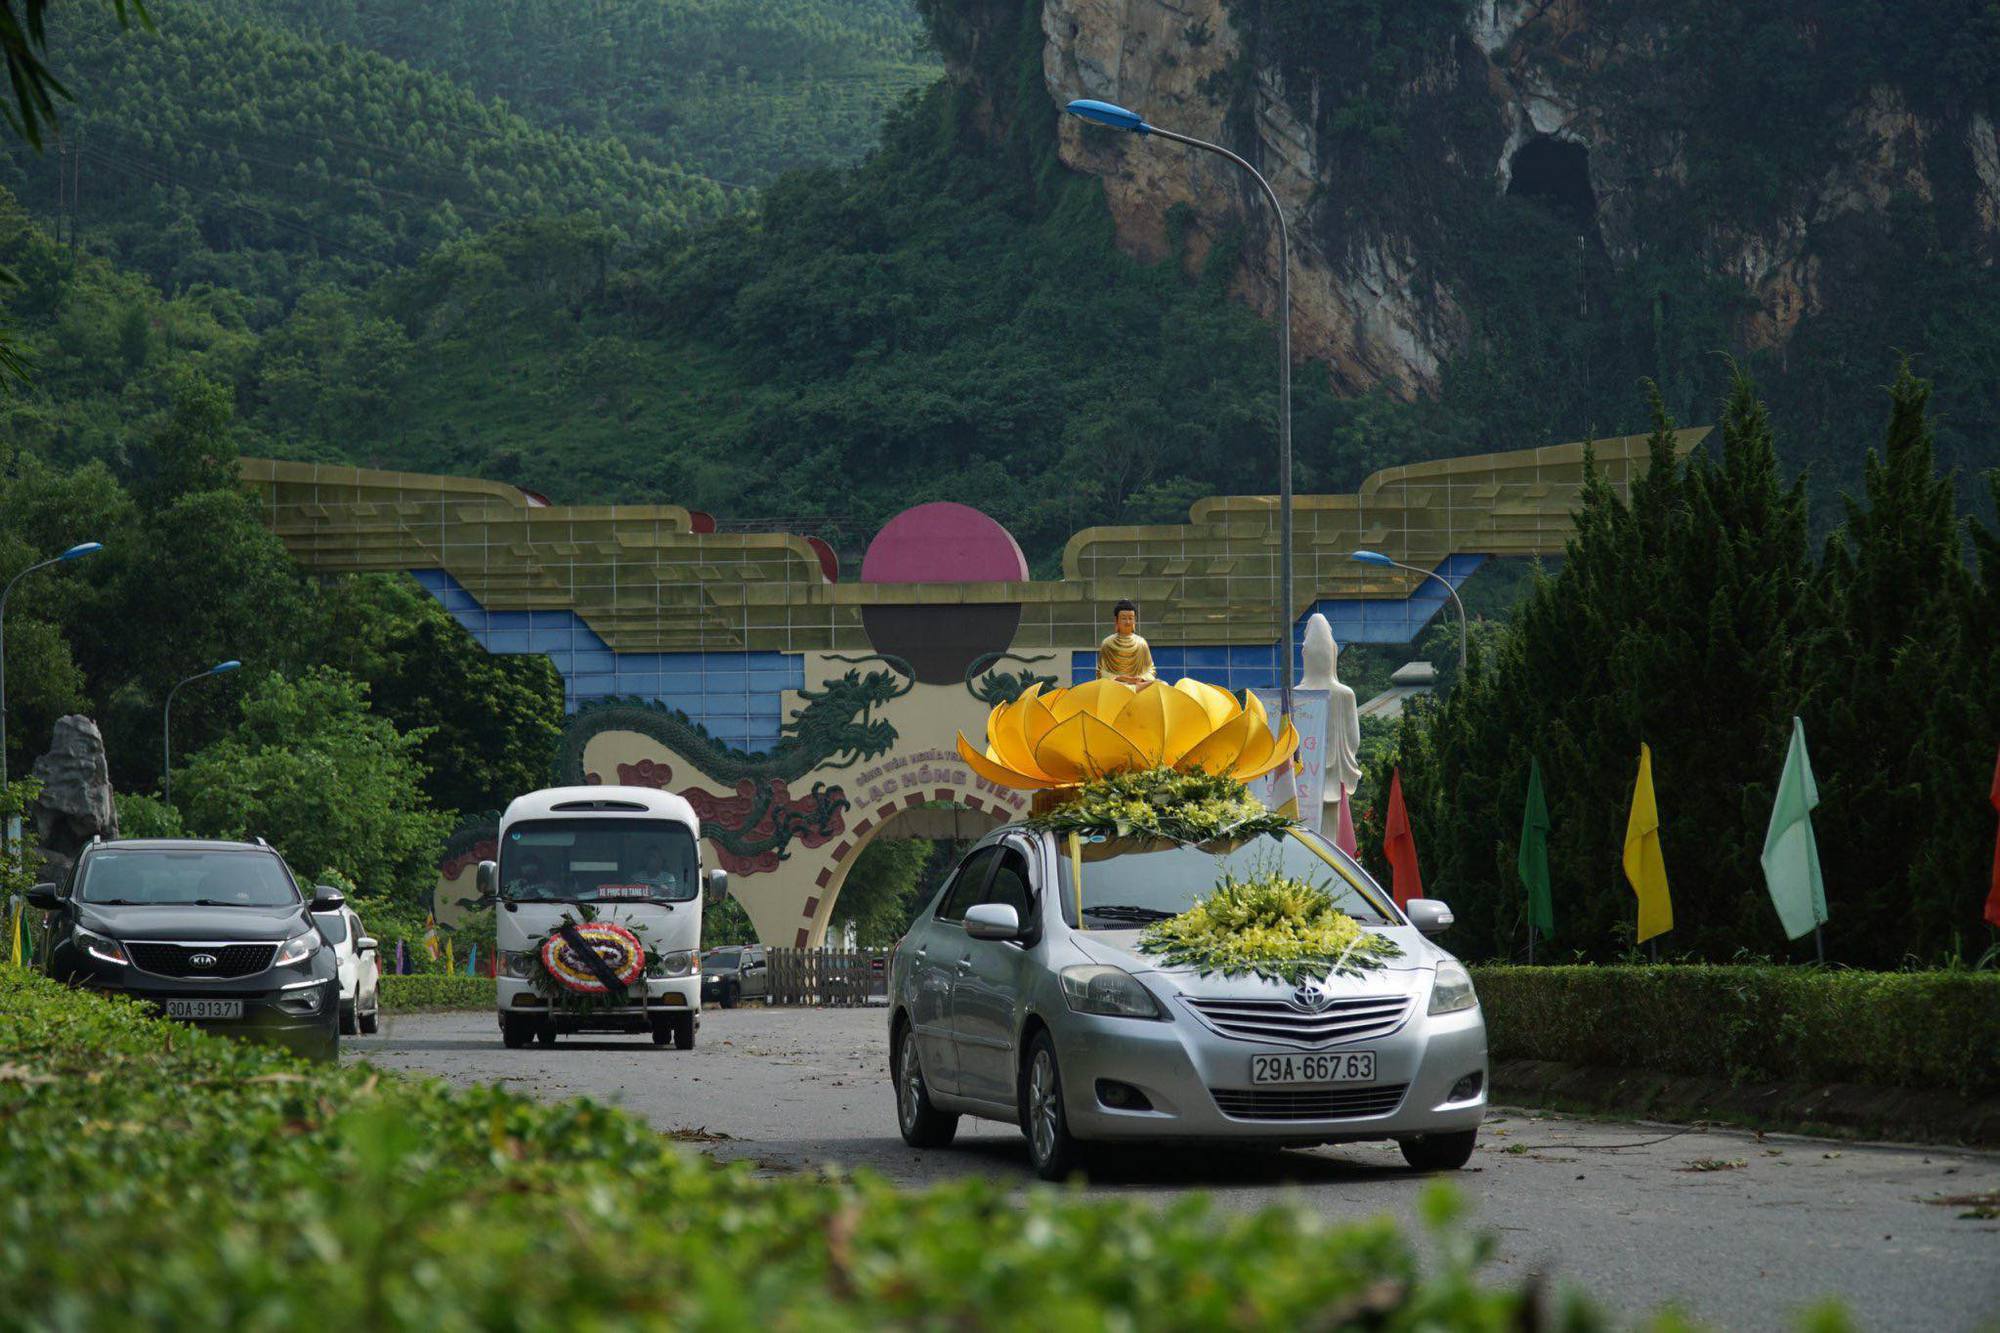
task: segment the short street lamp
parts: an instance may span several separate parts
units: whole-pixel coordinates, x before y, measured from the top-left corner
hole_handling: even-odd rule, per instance
[[[171,786],[171,712],[174,696],[182,687],[196,681],[238,670],[242,665],[239,660],[231,659],[219,663],[201,672],[193,674],[176,683],[170,690],[165,703],[163,725],[163,801],[167,806],[172,807]]]
[[[91,541],[74,545],[56,556],[32,565],[18,573],[0,591],[0,790],[7,786],[4,624],[6,600],[16,583],[33,572],[84,557],[103,549],[100,542]]]
[[[1281,716],[1291,718],[1295,658],[1293,638],[1293,475],[1291,442],[1289,240],[1283,209],[1272,186],[1247,160],[1227,148],[1151,125],[1140,114],[1108,102],[1080,98],[1067,104],[1067,112],[1094,123],[1144,136],[1155,136],[1223,156],[1247,172],[1261,188],[1277,222],[1280,245],[1277,316],[1280,365],[1279,466],[1280,516],[1280,592],[1278,600],[1278,634],[1282,665],[1280,678]]]
[[[1370,550],[1357,550],[1351,553],[1351,559],[1357,562],[1401,569],[1437,580],[1445,588],[1456,608],[1460,624],[1460,647],[1461,651],[1460,676],[1462,681],[1467,669],[1467,650],[1468,638],[1466,613],[1454,586],[1435,572],[1394,560],[1378,552]]]

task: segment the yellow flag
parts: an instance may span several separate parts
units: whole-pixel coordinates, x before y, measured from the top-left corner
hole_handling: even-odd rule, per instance
[[[24,908],[17,906],[13,916],[11,952],[11,965],[18,967],[23,965],[23,950],[22,917]]]
[[[1673,928],[1671,901],[1659,833],[1659,822],[1653,782],[1649,747],[1642,742],[1640,763],[1623,851],[1623,869],[1638,899],[1638,921],[1637,940],[1642,943]]]
[[[455,965],[453,945],[453,941],[447,940],[444,946],[446,969],[447,973],[455,971]]]

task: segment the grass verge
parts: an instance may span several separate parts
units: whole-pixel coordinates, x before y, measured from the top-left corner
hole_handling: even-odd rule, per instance
[[[1437,1239],[1426,1266],[1389,1219],[1331,1227],[1300,1211],[1223,1212],[1196,1198],[1156,1208],[972,1181],[906,1192],[869,1178],[765,1178],[676,1149],[633,1117],[583,1100],[544,1105],[492,1088],[458,1090],[354,1067],[323,1069],[152,1018],[129,1002],[73,992],[17,968],[0,969],[0,1328],[108,1328],[613,1328],[753,1326],[787,1329],[1134,1327],[1600,1328],[1597,1316],[1526,1284],[1484,1284],[1477,1273],[1488,1247],[1456,1221],[1454,1195],[1442,1186],[1424,1199]]]

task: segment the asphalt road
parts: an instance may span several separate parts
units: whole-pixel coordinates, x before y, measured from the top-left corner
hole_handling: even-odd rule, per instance
[[[1495,1109],[1470,1166],[1454,1178],[1498,1244],[1496,1275],[1540,1273],[1581,1286],[1619,1314],[1635,1317],[1669,1304],[1724,1329],[1787,1328],[1816,1300],[1838,1295],[1866,1328],[2000,1329],[2000,1224],[1936,1200],[2000,1192],[2000,1154],[1848,1143]],[[498,1080],[545,1100],[584,1095],[626,1106],[664,1131],[706,1130],[729,1136],[701,1146],[720,1158],[748,1158],[773,1171],[830,1163],[871,1170],[911,1186],[972,1173],[1030,1184],[1025,1148],[1015,1128],[967,1119],[952,1149],[917,1153],[898,1138],[888,1077],[884,1010],[747,1009],[705,1012],[698,1048],[684,1053],[636,1037],[566,1038],[553,1048],[503,1049],[491,1012],[384,1016],[381,1036],[344,1041],[345,1057],[468,1083]],[[1392,1143],[1277,1152],[1135,1151],[1112,1160],[1091,1183],[1093,1193],[1153,1200],[1198,1190],[1235,1209],[1289,1202],[1341,1220],[1388,1212],[1410,1222],[1424,1179],[1406,1170]]]

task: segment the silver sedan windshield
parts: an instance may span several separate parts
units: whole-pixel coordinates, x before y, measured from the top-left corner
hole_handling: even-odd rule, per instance
[[[1082,870],[1080,899],[1073,876],[1071,849],[1067,834],[1058,837],[1062,911],[1070,926],[1102,930],[1132,929],[1182,913],[1210,894],[1226,874],[1241,880],[1269,872],[1304,880],[1329,892],[1338,908],[1366,926],[1397,923],[1387,896],[1357,864],[1336,849],[1306,842],[1313,834],[1260,834],[1243,840],[1219,840],[1197,845],[1162,840],[1082,835],[1075,849]],[[1331,864],[1314,849],[1318,845],[1338,865]]]

